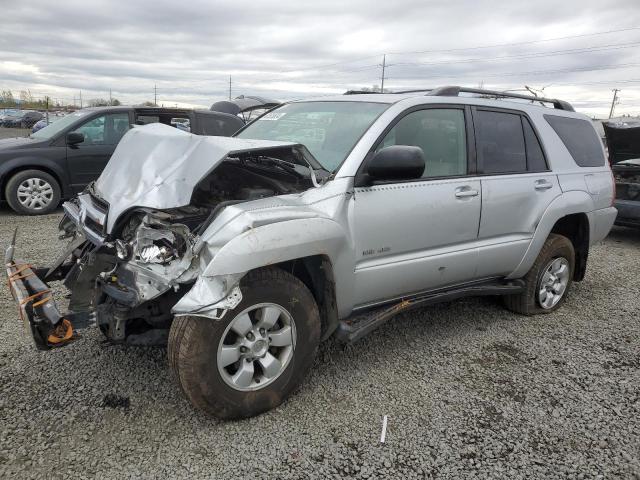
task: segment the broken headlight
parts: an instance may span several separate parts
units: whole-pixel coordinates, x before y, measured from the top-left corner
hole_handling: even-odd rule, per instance
[[[130,245],[122,240],[118,239],[115,243],[116,256],[121,260],[126,260],[130,257],[131,253]]]
[[[136,260],[142,263],[155,264],[166,264],[174,260],[182,257],[186,251],[188,230],[184,225],[157,225],[151,226],[144,223],[137,229],[133,246],[133,253]]]
[[[153,244],[142,248],[138,254],[141,261],[145,263],[153,263],[164,264],[171,261],[177,257],[177,252],[173,245],[168,242],[164,241],[162,245]]]

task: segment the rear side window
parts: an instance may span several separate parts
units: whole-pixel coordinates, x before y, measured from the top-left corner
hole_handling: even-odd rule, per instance
[[[595,167],[604,165],[605,161],[600,140],[594,128],[590,122],[586,120],[564,117],[553,115],[544,115],[546,120],[560,138],[570,153],[577,165],[584,167]]]
[[[474,116],[474,122],[476,126],[476,142],[480,167],[485,174],[509,173],[527,172],[527,165],[524,134],[520,115],[500,112],[478,110]]]
[[[544,155],[538,139],[529,121],[526,117],[522,117],[526,147],[527,161],[528,171],[533,172],[539,172],[546,171],[547,167]]]

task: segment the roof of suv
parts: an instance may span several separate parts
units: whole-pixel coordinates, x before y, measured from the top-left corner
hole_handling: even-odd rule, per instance
[[[481,99],[484,101],[492,101],[499,102],[516,100],[521,106],[525,100],[528,106],[541,106],[547,108],[545,104],[549,104],[556,110],[574,112],[574,108],[567,102],[559,99],[555,99],[522,94],[510,92],[498,91],[452,86],[446,86],[433,89],[424,89],[391,93],[383,93],[352,91],[348,91],[344,95],[324,97],[315,101],[354,101],[384,103],[392,104],[408,98],[424,97],[469,98]],[[459,95],[468,93],[472,97]]]

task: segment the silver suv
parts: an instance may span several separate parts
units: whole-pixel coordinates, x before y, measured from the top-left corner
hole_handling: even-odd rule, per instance
[[[37,269],[14,259],[12,245],[5,259],[11,287],[40,350],[69,344],[76,338],[75,329],[95,323],[110,341],[135,345],[168,344],[168,359],[181,390],[196,407],[221,418],[252,416],[277,406],[302,380],[312,364],[319,342],[332,336],[349,343],[358,340],[400,312],[420,306],[470,295],[501,295],[507,308],[524,315],[554,312],[563,302],[572,282],[584,279],[590,245],[605,238],[616,217],[613,180],[600,140],[589,119],[563,101],[446,86],[435,90],[392,94],[355,94],[287,103],[268,112],[230,138],[196,136],[162,125],[138,126],[125,135],[100,178],[73,201],[65,203],[60,229],[69,246],[50,267]],[[71,293],[68,313],[61,314],[45,283],[62,279]]]

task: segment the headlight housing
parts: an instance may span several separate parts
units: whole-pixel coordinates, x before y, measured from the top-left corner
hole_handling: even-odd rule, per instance
[[[168,263],[177,257],[177,252],[174,246],[168,242],[162,242],[162,245],[154,244],[146,246],[139,250],[138,254],[140,260],[144,263],[151,263],[164,264]]]
[[[189,231],[187,227],[181,224],[171,225],[151,225],[147,222],[143,222],[136,231],[133,243],[133,255],[135,260],[141,263],[166,265],[174,260],[181,258],[187,251]]]
[[[130,257],[131,253],[131,249],[130,245],[122,240],[118,239],[115,242],[116,257],[120,260],[126,260]]]

